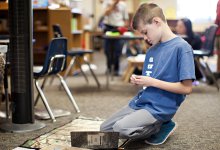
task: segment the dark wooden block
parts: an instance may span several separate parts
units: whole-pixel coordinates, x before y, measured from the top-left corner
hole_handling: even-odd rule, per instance
[[[73,131],[75,132],[71,132],[71,146],[76,147],[86,148],[93,149],[117,149],[118,147],[118,143],[119,133],[117,132],[109,132],[89,131],[81,131],[77,132]]]

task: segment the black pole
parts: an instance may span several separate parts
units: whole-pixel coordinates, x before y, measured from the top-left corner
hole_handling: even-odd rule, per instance
[[[33,98],[33,49],[32,45],[33,29],[32,25],[34,24],[32,20],[33,16],[32,4],[32,0],[9,0],[9,18],[10,40],[10,45],[11,79],[11,86],[12,108],[12,123],[21,124],[34,123]]]
[[[10,59],[11,79],[11,85],[12,107],[12,122],[7,122],[0,125],[0,129],[7,131],[19,133],[28,132],[40,129],[46,126],[44,123],[41,123],[34,120],[34,116],[33,93],[33,49],[32,45],[33,29],[32,25],[33,23],[32,19],[33,17],[32,0],[9,0],[9,22],[10,38],[8,54],[7,54]]]

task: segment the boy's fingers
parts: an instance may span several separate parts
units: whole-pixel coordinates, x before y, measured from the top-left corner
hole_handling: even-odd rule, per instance
[[[140,79],[136,79],[135,82],[136,84],[141,85],[143,84],[143,82],[141,78]]]
[[[131,76],[130,79],[132,80],[136,79],[135,78]]]
[[[136,79],[141,79],[143,77],[141,76],[136,76]]]
[[[130,78],[130,82],[134,82],[134,79]]]
[[[136,75],[132,74],[130,78],[131,78],[135,79],[136,77]]]
[[[136,79],[133,75],[132,77],[131,75],[130,80],[135,81]]]

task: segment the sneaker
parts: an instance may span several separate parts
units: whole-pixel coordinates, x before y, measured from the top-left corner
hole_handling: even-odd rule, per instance
[[[196,80],[192,82],[193,87],[194,86],[198,86],[200,84],[199,81]]]
[[[146,143],[150,145],[160,145],[164,143],[167,139],[174,131],[177,127],[177,123],[176,123],[171,120],[172,121],[167,122],[162,124],[160,131],[158,133],[154,134],[145,140],[145,144]]]

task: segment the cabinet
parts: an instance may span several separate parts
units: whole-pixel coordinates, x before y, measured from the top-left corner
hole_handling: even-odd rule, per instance
[[[42,64],[44,60],[45,54],[48,47],[48,44],[53,37],[54,37],[53,32],[52,25],[55,24],[60,24],[63,34],[68,40],[68,48],[72,47],[71,38],[72,40],[71,31],[71,23],[70,19],[71,17],[71,13],[70,9],[64,8],[57,9],[55,10],[51,10],[47,8],[37,8],[39,9],[34,9],[33,16],[33,21],[34,31],[33,35],[36,40],[35,44],[33,45],[34,53],[34,64]]]
[[[82,14],[80,13],[74,12],[72,9],[71,14],[71,26],[72,42],[72,46],[75,47],[82,47],[83,45],[82,46],[83,42],[82,44],[83,40],[82,42],[83,38],[83,31],[82,18]]]
[[[3,35],[8,34],[8,4],[4,2],[0,2],[0,35]]]

